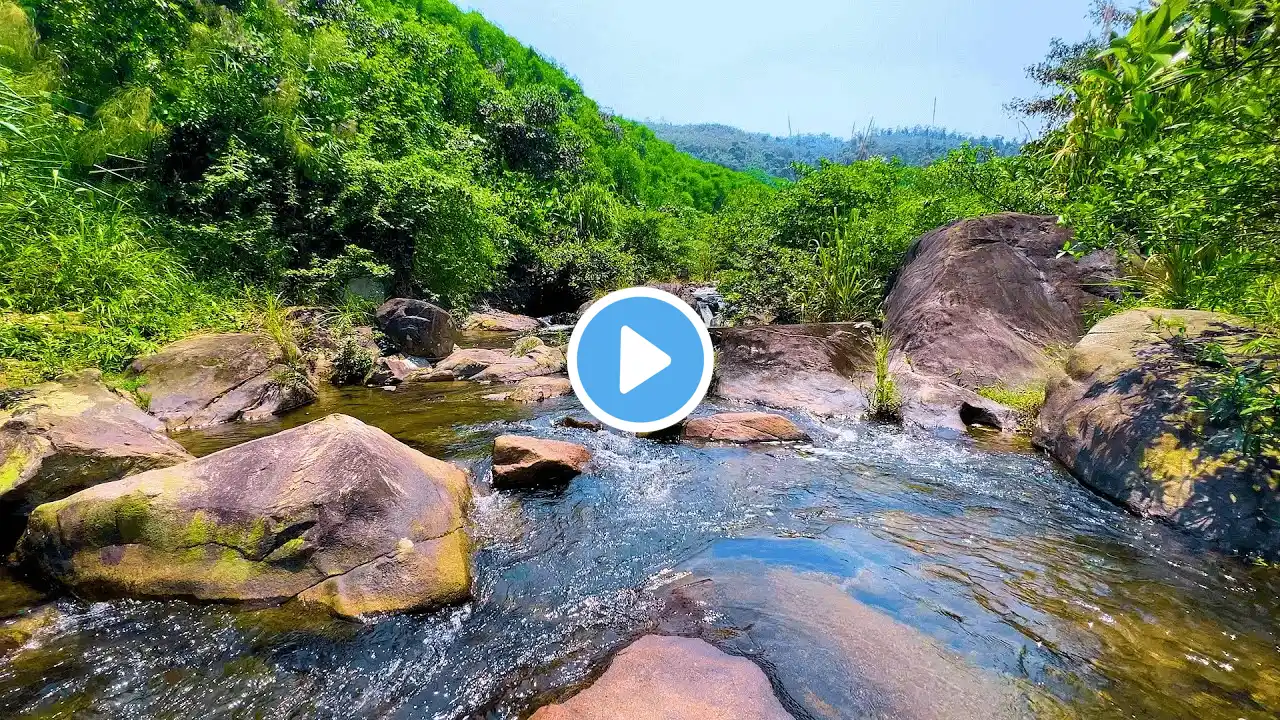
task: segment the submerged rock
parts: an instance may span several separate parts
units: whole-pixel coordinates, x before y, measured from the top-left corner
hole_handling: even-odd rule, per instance
[[[786,417],[774,414],[754,412],[745,413],[726,413],[689,420],[683,427],[683,436],[685,440],[748,443],[779,441],[804,441],[809,439],[808,435]]]
[[[104,484],[35,509],[19,547],[20,561],[83,597],[185,598],[212,601],[272,603],[292,598],[326,607],[339,616],[421,609],[464,599],[470,595],[469,539],[462,525],[470,490],[465,472],[452,465],[427,456],[348,416],[333,416],[176,466]]]
[[[421,300],[402,298],[396,298],[387,301],[377,309],[375,316],[378,327],[403,353],[433,359],[444,357],[453,351],[455,336],[453,321],[449,313],[435,305]]]
[[[178,444],[163,434],[163,424],[102,385],[98,371],[87,371],[23,391],[16,403],[0,412],[0,544],[6,550],[18,539],[28,514],[39,504],[57,500],[92,486],[151,469],[183,463],[193,458]]]
[[[697,560],[686,566],[682,579],[665,591],[666,607],[658,631],[698,636],[731,653],[749,655],[767,669],[774,686],[807,717],[837,720],[844,718],[893,718],[897,720],[1009,720],[1031,716],[1013,685],[994,674],[973,666],[935,640],[850,596],[837,579],[817,573],[799,572],[753,560]]]
[[[589,687],[563,703],[540,708],[531,720],[788,720],[792,718],[774,695],[768,679],[760,668],[747,659],[728,655],[702,640],[679,637],[651,635],[641,638],[618,653],[603,676]]]
[[[129,370],[142,380],[137,393],[146,400],[148,412],[164,421],[169,430],[196,429],[239,420],[249,421],[260,420],[313,402],[318,397],[314,384],[306,372],[288,365],[278,344],[265,335],[248,333],[198,335],[172,344],[155,354],[135,360]]]
[[[569,395],[573,393],[572,384],[568,378],[556,376],[527,378],[517,383],[514,389],[509,392],[486,396],[486,399],[531,404]]]
[[[1104,293],[1116,275],[1113,258],[1100,252],[1079,262],[1061,252],[1071,233],[1054,218],[1007,213],[956,222],[922,236],[909,248],[907,259],[886,300],[886,330],[897,350],[906,355],[915,371],[948,380],[969,390],[1002,383],[1018,389],[1039,381],[1051,365],[1048,349],[1072,345],[1084,332],[1082,310]]]
[[[592,457],[588,449],[578,444],[520,436],[504,435],[495,439],[493,451],[493,477],[495,487],[524,487],[565,482],[580,474]]]
[[[548,346],[540,338],[532,337],[525,343],[509,351],[481,348],[459,349],[440,362],[433,369],[416,373],[409,378],[408,382],[435,382],[457,380],[470,380],[480,382],[516,383],[528,378],[559,374],[565,370],[566,362],[564,354],[559,348]]]
[[[542,323],[535,318],[496,310],[490,310],[471,314],[462,322],[462,330],[467,331],[509,332],[514,333],[536,331],[542,327]]]
[[[559,419],[555,424],[560,427],[575,429],[581,429],[596,432],[603,430],[604,428],[603,424],[593,419],[570,415]]]
[[[0,623],[0,657],[22,647],[28,643],[42,631],[56,624],[63,616],[53,604],[36,607],[21,615]]]
[[[1123,313],[1101,321],[1068,353],[1065,368],[1051,376],[1034,439],[1088,486],[1143,515],[1162,519],[1230,551],[1255,552],[1270,556],[1280,555],[1280,458],[1273,452],[1250,458],[1219,439],[1195,412],[1191,396],[1208,393],[1204,382],[1214,368],[1199,361],[1198,350],[1211,341],[1232,348],[1257,335],[1240,318],[1200,311],[1139,309]]]

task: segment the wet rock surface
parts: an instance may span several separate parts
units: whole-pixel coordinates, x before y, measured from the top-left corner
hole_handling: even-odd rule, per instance
[[[544,707],[534,713],[531,720],[670,720],[676,718],[706,720],[788,720],[792,718],[774,696],[767,676],[749,660],[725,654],[702,640],[678,637],[651,635],[643,637],[618,653],[602,677],[586,689],[561,704]]]
[[[1229,551],[1280,555],[1280,496],[1273,484],[1280,475],[1280,458],[1271,452],[1250,457],[1226,442],[1193,411],[1192,396],[1209,394],[1204,381],[1216,367],[1199,361],[1199,353],[1208,342],[1235,348],[1257,336],[1242,319],[1209,312],[1140,309],[1107,318],[1094,327],[1067,355],[1065,367],[1051,376],[1035,433],[1035,442],[1050,452],[1087,485],[1143,515],[1163,519]]]
[[[105,484],[36,508],[18,550],[23,565],[85,597],[177,598],[260,603],[296,599],[346,617],[431,607],[467,598],[470,592],[470,544],[462,523],[470,488],[464,471],[404,446],[385,433],[346,416],[337,415],[180,465]]]
[[[1006,213],[957,222],[922,236],[909,248],[907,259],[886,300],[886,330],[897,351],[906,355],[916,372],[948,380],[971,390],[1000,383],[1019,388],[1039,381],[1050,365],[1050,350],[1072,346],[1084,333],[1082,310],[1108,292],[1115,277],[1114,259],[1100,253],[1079,262],[1061,252],[1072,232],[1057,224],[1057,218]]]
[[[18,402],[0,412],[0,547],[10,548],[24,527],[26,517],[37,505],[57,500],[97,484],[117,480],[131,474],[185,462],[193,458],[181,446],[164,435],[162,423],[105,387],[98,371],[84,371],[56,382],[47,383],[25,390]]]
[[[403,353],[433,359],[444,357],[453,351],[456,333],[452,318],[448,312],[426,301],[403,298],[396,298],[387,301],[376,310],[376,324]]]
[[[518,382],[511,391],[486,396],[486,399],[530,404],[570,395],[574,392],[568,377],[552,376],[541,376],[524,379]]]
[[[314,382],[305,371],[286,365],[279,345],[265,335],[250,333],[233,333],[195,336],[169,345],[155,354],[134,360],[129,371],[141,380],[137,393],[146,400],[148,412],[163,421],[170,431],[202,428],[229,422],[261,420],[313,402],[316,396]]]
[[[781,442],[809,440],[809,436],[788,418],[775,414],[752,412],[748,413],[725,413],[690,420],[683,425],[682,437],[687,440],[734,443]]]
[[[784,704],[795,716],[839,720],[843,718],[894,718],[898,720],[978,720],[1033,717],[1011,684],[968,663],[927,636],[854,599],[832,577],[753,562],[698,559],[682,569],[690,574],[666,589],[667,610],[658,630],[700,637],[729,652],[746,656],[766,668]]]
[[[493,480],[496,487],[526,487],[562,483],[580,474],[593,457],[588,449],[575,443],[504,434],[495,439],[493,449]]]

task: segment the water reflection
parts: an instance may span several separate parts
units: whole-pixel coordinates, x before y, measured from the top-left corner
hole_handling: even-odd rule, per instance
[[[1280,715],[1280,592],[1273,574],[1196,550],[1174,532],[1131,517],[1093,496],[1040,456],[917,438],[880,427],[796,419],[817,439],[812,446],[735,448],[664,445],[623,435],[555,427],[554,419],[579,408],[571,399],[537,407],[482,401],[492,388],[448,384],[389,392],[363,389],[328,392],[316,406],[266,425],[233,426],[179,438],[195,453],[203,454],[341,410],[441,458],[466,459],[478,470],[473,532],[479,542],[474,601],[429,615],[390,617],[361,626],[299,616],[291,608],[250,612],[180,603],[59,601],[60,623],[0,663],[0,716],[172,717],[177,707],[217,716],[307,717],[516,718],[586,678],[619,646],[664,622],[665,595],[696,560],[757,564],[779,590],[746,596],[760,617],[780,618],[768,638],[775,652],[793,660],[785,670],[840,698],[860,676],[871,690],[892,681],[877,661],[845,659],[856,672],[833,674],[811,633],[786,633],[788,613],[802,612],[782,588],[803,586],[852,612],[903,639],[898,648],[941,648],[953,658],[938,666],[978,678],[968,685],[980,698],[990,687],[1017,688],[1019,712],[1045,717],[1235,720]],[[596,456],[590,472],[560,492],[495,493],[486,487],[484,455],[493,436],[504,431],[584,442]],[[856,717],[857,705],[822,704],[794,703],[814,717]],[[913,706],[923,713],[932,696],[915,695]]]

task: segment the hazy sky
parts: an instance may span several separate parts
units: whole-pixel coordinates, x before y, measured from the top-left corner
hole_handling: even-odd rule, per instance
[[[795,132],[824,132],[847,137],[853,124],[863,127],[873,118],[879,127],[930,123],[935,96],[938,124],[965,132],[1016,137],[1024,134],[1021,123],[1002,108],[1011,98],[1035,92],[1023,68],[1043,58],[1053,36],[1077,40],[1089,33],[1088,0],[722,0],[460,0],[461,7],[478,10],[510,34],[555,60],[581,81],[587,93],[607,108],[630,118],[680,122],[720,122],[750,130],[786,135],[789,115]]]

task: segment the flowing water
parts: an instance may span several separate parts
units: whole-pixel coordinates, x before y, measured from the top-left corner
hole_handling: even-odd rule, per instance
[[[392,391],[361,389],[328,392],[316,405],[271,423],[233,426],[178,438],[199,455],[340,411],[376,425],[425,452],[471,466],[478,489],[472,516],[477,545],[474,600],[457,608],[353,624],[273,610],[249,611],[171,602],[57,600],[57,620],[0,662],[0,717],[516,718],[594,677],[610,654],[642,633],[663,628],[672,586],[719,567],[755,567],[754,595],[718,616],[724,624],[749,607],[754,619],[720,635],[729,652],[756,653],[795,717],[863,717],[864,710],[823,700],[844,697],[857,681],[807,645],[823,642],[823,632],[887,632],[884,663],[913,661],[892,655],[891,647],[929,648],[1024,697],[1023,714],[1049,718],[1272,718],[1280,716],[1280,587],[1272,571],[1202,552],[1171,530],[1131,517],[1088,492],[1048,461],[1033,454],[925,439],[875,425],[797,419],[815,437],[812,445],[735,448],[661,444],[620,434],[560,428],[553,421],[580,409],[571,398],[528,408],[484,400],[489,388],[447,383]],[[510,432],[581,442],[596,455],[590,471],[565,488],[536,492],[491,492],[485,480],[487,447],[493,435]],[[760,588],[777,575],[839,591],[831,597],[861,614],[833,615],[816,606],[795,609]],[[801,680],[819,690],[791,693]],[[881,672],[858,657],[868,678]]]

